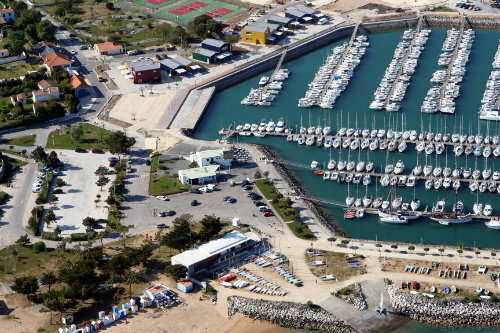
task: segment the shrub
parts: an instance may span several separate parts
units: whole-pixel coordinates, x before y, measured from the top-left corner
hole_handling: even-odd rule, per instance
[[[6,192],[0,191],[0,205],[3,204],[8,197],[8,194]]]
[[[34,243],[32,248],[33,250],[34,251],[38,253],[39,252],[44,252],[46,250],[46,246],[44,242],[43,241],[39,241],[39,242]]]
[[[87,233],[72,233],[70,237],[72,241],[88,241],[86,240],[91,239],[95,236],[96,232],[89,232]]]
[[[59,241],[62,240],[62,237],[61,237],[57,234],[54,232],[42,232],[41,236],[42,238],[43,239],[55,241]]]

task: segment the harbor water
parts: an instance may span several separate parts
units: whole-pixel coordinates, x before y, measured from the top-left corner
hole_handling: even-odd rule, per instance
[[[401,38],[403,30],[387,31],[368,35],[370,44],[346,89],[337,100],[334,109],[300,108],[296,105],[308,88],[307,84],[311,81],[333,47],[349,40],[343,39],[284,64],[293,73],[283,84],[283,89],[271,106],[265,107],[246,106],[239,104],[252,87],[257,87],[261,75],[270,75],[271,71],[241,82],[216,94],[199,125],[195,134],[198,139],[213,140],[220,138],[218,131],[231,125],[260,123],[262,119],[276,122],[282,117],[289,127],[331,126],[334,132],[341,127],[380,129],[431,131],[435,133],[454,133],[492,135],[500,135],[500,126],[495,122],[489,122],[478,119],[478,111],[500,36],[500,31],[477,30],[466,72],[456,103],[456,114],[422,114],[420,108],[425,96],[432,84],[429,80],[435,70],[439,68],[437,63],[447,29],[433,28],[399,112],[374,111],[368,108],[374,93],[393,55],[394,50]],[[475,220],[471,223],[445,226],[424,218],[401,225],[380,223],[377,216],[365,214],[363,219],[344,220],[342,208],[325,204],[324,208],[349,236],[362,239],[455,245],[459,242],[471,245],[500,248],[500,232],[486,227],[483,220]],[[456,166],[482,170],[486,167],[496,171],[500,166],[500,158],[475,158],[474,155],[455,157],[451,146],[440,156],[416,152],[414,144],[410,144],[404,153],[381,151],[353,151],[301,145],[296,142],[287,142],[285,137],[259,137],[234,137],[234,141],[258,143],[271,146],[283,160],[306,165],[315,160],[325,167],[330,158],[338,160],[373,161],[379,173],[387,163],[395,164],[399,160],[404,162],[406,176],[418,164],[455,168]],[[389,189],[381,187],[378,179],[373,179],[369,186],[324,181],[321,176],[315,176],[310,169],[289,167],[313,197],[343,203],[349,190],[351,197],[363,197],[366,193],[387,198]],[[421,209],[430,208],[439,200],[445,200],[447,209],[451,210],[455,200],[455,193],[452,189],[426,190],[423,181],[418,181],[416,188],[397,188],[397,195],[402,196],[404,202],[410,202],[415,195],[422,202]],[[471,211],[477,196],[469,190],[467,183],[462,183],[457,199],[463,201],[467,211]],[[497,192],[489,193],[478,194],[479,202],[493,205],[494,215],[500,215],[500,198]]]

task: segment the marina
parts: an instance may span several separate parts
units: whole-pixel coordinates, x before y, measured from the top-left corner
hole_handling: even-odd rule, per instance
[[[432,28],[425,51],[421,53],[417,67],[401,105],[400,112],[373,112],[368,107],[398,44],[404,30],[396,30],[368,35],[370,45],[342,97],[336,100],[335,110],[297,108],[297,96],[304,96],[307,87],[303,83],[313,80],[318,68],[334,48],[351,40],[347,38],[285,64],[294,73],[287,82],[286,90],[282,91],[279,102],[254,114],[248,107],[242,106],[228,119],[223,110],[231,105],[231,96],[242,96],[241,90],[246,90],[250,83],[243,82],[215,95],[208,112],[211,116],[202,120],[195,136],[199,138],[232,141],[236,146],[238,142],[265,144],[273,148],[282,161],[290,161],[287,167],[301,182],[304,187],[318,202],[343,230],[350,236],[369,239],[414,241],[455,243],[469,239],[485,246],[496,246],[495,229],[485,228],[485,219],[473,219],[472,222],[437,230],[438,223],[428,223],[427,219],[413,221],[402,226],[380,222],[378,216],[366,212],[363,223],[354,223],[349,219],[344,219],[344,210],[328,202],[344,203],[349,186],[352,197],[362,199],[366,195],[387,198],[390,186],[385,187],[380,184],[381,178],[373,176],[369,185],[340,183],[314,175],[310,168],[311,161],[318,161],[321,171],[327,171],[328,160],[343,161],[372,161],[377,174],[385,176],[385,166],[403,160],[407,170],[403,173],[408,179],[413,168],[419,164],[423,167],[427,164],[440,167],[442,172],[447,166],[454,172],[456,166],[465,169],[477,170],[491,169],[491,179],[498,163],[493,153],[498,146],[492,139],[500,134],[497,123],[486,121],[479,120],[477,112],[491,68],[491,61],[494,57],[500,36],[497,31],[477,30],[461,89],[461,98],[456,100],[456,109],[459,116],[440,113],[428,114],[420,113],[420,106],[428,90],[432,85],[429,80],[435,70],[440,67],[437,63],[448,28]],[[410,203],[415,194],[421,202],[422,211],[426,205],[430,209],[434,203],[443,200],[452,208],[455,196],[452,186],[446,191],[442,185],[438,190],[426,190],[424,178],[415,179],[415,186],[396,186],[398,196],[402,196],[404,202]],[[280,119],[286,120],[286,129],[280,134],[265,131],[256,135],[251,131],[241,137],[236,130],[237,124],[258,124]],[[475,137],[479,132],[483,137],[481,143],[485,147],[484,139],[489,136],[490,154],[488,158],[465,154],[469,136],[473,136],[475,141],[469,145],[476,147]],[[309,146],[293,140],[294,135],[300,135],[300,128],[306,129],[319,127],[330,127],[330,133],[325,135],[321,129],[322,144],[318,147],[316,129]],[[384,149],[371,150],[362,144],[364,140],[362,133],[364,129],[375,130],[385,129],[385,137],[377,139]],[[472,212],[477,192],[471,192],[468,185],[475,182],[461,180],[457,195],[463,201],[466,211]],[[499,195],[487,189],[479,195],[479,203],[493,205],[495,215]],[[359,140],[357,149],[333,147],[333,140],[338,137],[342,142]],[[434,150],[430,155],[415,150],[419,142],[432,143]],[[401,154],[398,148],[389,151],[388,146],[393,139],[398,145],[405,140],[406,149]],[[417,140],[403,139],[402,133],[413,130]],[[389,139],[387,134],[391,128],[393,132],[401,132],[401,137]],[[347,136],[348,128],[360,129],[362,134]],[[460,145],[464,146],[462,155],[456,156],[453,148]],[[428,141],[426,133],[420,141],[419,137],[422,132],[433,133]],[[459,135],[458,143],[451,140],[454,132]],[[442,146],[446,148],[438,155],[436,145]],[[227,129],[222,136],[217,133],[220,128]],[[339,130],[346,128],[346,133],[339,136]],[[224,97],[224,105],[219,102],[219,95]],[[449,141],[442,141],[449,132]],[[459,142],[464,135],[466,142]],[[484,182],[481,174],[478,182]],[[229,123],[233,124],[228,132]]]

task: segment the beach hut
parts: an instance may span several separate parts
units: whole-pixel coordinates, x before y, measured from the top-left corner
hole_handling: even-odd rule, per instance
[[[192,291],[193,287],[193,284],[191,282],[187,281],[180,281],[182,282],[178,282],[177,286],[177,290],[178,289],[185,293]]]

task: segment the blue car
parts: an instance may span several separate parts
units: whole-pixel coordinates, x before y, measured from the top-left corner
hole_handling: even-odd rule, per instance
[[[45,166],[40,170],[43,172],[47,172],[51,170],[50,167],[46,166]]]

